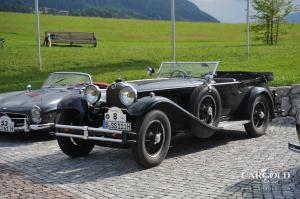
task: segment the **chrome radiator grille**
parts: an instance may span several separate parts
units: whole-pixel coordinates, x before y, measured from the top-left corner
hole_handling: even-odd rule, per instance
[[[15,113],[10,113],[0,112],[0,117],[4,116],[8,116],[14,123],[14,126],[16,130],[21,129],[26,130],[24,131],[29,131],[28,126],[29,119],[27,115],[23,114]]]

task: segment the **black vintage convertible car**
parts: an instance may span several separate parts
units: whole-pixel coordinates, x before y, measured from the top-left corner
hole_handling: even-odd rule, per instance
[[[34,91],[31,90],[31,85],[27,86],[27,90],[25,91],[13,92],[0,94],[0,132],[6,132],[10,133],[21,132],[31,132],[35,131],[44,132],[48,132],[51,127],[49,124],[53,124],[57,108],[57,105],[64,97],[74,95],[80,95],[86,86],[93,83],[90,75],[84,73],[70,72],[57,72],[49,75],[49,76],[44,83],[41,89]],[[108,84],[102,83],[95,83],[101,88],[106,88]]]
[[[155,79],[128,81],[118,80],[106,89],[100,89],[95,85],[88,86],[85,90],[85,97],[71,97],[60,102],[58,106],[58,112],[55,126],[58,143],[62,151],[69,156],[74,157],[85,156],[93,149],[94,145],[125,147],[131,147],[136,161],[145,168],[153,167],[161,163],[166,156],[170,145],[171,137],[179,133],[188,133],[201,138],[207,138],[211,136],[218,130],[230,124],[238,122],[245,126],[246,132],[253,137],[264,135],[270,120],[275,117],[274,112],[273,94],[269,90],[268,84],[273,78],[273,73],[243,72],[217,72],[218,62],[172,63],[162,63]],[[148,67],[147,71],[150,75],[155,73],[153,69]]]

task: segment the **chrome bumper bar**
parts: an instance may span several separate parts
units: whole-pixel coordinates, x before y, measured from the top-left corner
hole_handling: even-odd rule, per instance
[[[135,133],[131,132],[125,132],[116,130],[112,130],[101,128],[96,128],[85,126],[77,126],[61,125],[57,124],[53,127],[57,130],[54,134],[55,136],[62,137],[79,138],[77,139],[89,140],[105,142],[122,144],[126,142],[134,142],[133,140],[129,141],[125,139],[127,134],[135,135]],[[64,133],[60,132],[60,130],[64,130],[65,132],[71,130],[81,131],[81,135],[69,133]],[[108,135],[110,136],[110,138],[104,136],[104,135],[99,136],[95,135],[92,135],[92,133],[99,133],[103,134]],[[117,134],[118,138],[111,138],[111,136],[116,136]]]
[[[298,144],[293,144],[289,143],[288,146],[289,149],[296,152],[300,153],[300,145]]]
[[[24,119],[24,123],[23,125],[18,127],[14,127],[14,132],[11,133],[23,132],[27,133],[31,131],[35,131],[50,130],[54,127],[54,124],[51,123],[47,124],[43,124],[29,125],[26,120],[27,119]]]
[[[30,125],[29,126],[30,131],[38,131],[45,130],[49,130],[53,129],[54,125],[53,123],[47,123],[49,124],[44,124]]]

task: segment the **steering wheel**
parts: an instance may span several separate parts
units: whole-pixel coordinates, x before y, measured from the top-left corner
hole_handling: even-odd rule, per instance
[[[188,76],[186,72],[181,70],[176,70],[172,71],[172,73],[170,75],[171,79],[173,77],[180,77],[184,78]]]

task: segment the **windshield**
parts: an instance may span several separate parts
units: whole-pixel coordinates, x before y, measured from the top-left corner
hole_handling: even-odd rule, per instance
[[[47,88],[66,87],[72,87],[79,86],[85,84],[92,84],[90,76],[86,74],[76,73],[52,73],[46,80],[43,85],[42,88]]]
[[[158,78],[184,78],[199,77],[203,77],[206,75],[213,75],[216,73],[219,63],[220,62],[175,62],[177,63],[171,62],[163,62],[161,65],[157,75]]]

